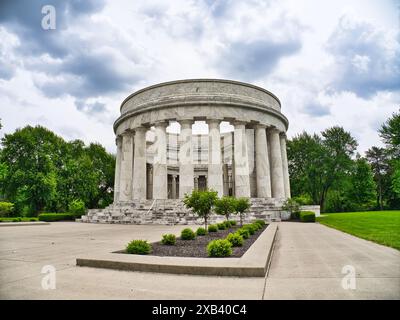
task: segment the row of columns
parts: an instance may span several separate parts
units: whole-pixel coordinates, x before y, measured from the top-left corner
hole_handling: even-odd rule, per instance
[[[255,128],[256,177],[257,197],[262,198],[290,198],[290,189],[286,148],[286,136],[275,129],[269,129],[264,125],[258,124]],[[117,139],[117,151],[115,177],[114,202],[146,199],[146,127],[140,127],[133,130],[127,131]],[[233,155],[235,190],[235,197],[250,197],[250,184],[248,150],[246,134],[246,122],[235,121],[234,126],[234,151]],[[186,193],[190,193],[195,187],[192,142],[192,128],[193,120],[180,120],[181,130],[179,137],[179,198],[183,198]],[[153,199],[167,199],[168,195],[167,164],[167,136],[166,129],[168,122],[159,122],[154,124],[155,130],[155,152],[153,164]],[[223,172],[221,154],[221,137],[219,129],[220,120],[208,120],[209,136],[208,187],[217,191],[219,196],[223,196]]]

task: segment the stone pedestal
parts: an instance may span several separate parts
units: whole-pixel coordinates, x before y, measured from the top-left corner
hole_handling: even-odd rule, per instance
[[[281,156],[282,160],[283,179],[284,185],[285,195],[286,199],[291,197],[290,188],[290,184],[288,168],[287,152],[286,145],[286,134],[282,133],[281,132],[280,139]]]
[[[153,165],[153,199],[167,199],[168,195],[167,192],[168,188],[167,171],[167,147],[166,128],[169,123],[163,122],[155,124],[155,141],[156,147]]]
[[[181,129],[179,137],[180,144],[179,157],[179,198],[184,198],[185,194],[188,193],[190,194],[194,188],[194,171],[193,162],[192,139],[192,128],[193,120],[180,120]]]
[[[280,132],[275,129],[270,129],[268,133],[268,141],[270,148],[270,160],[271,172],[271,176],[272,198],[285,198],[285,194],[283,176],[282,158],[280,142]]]
[[[268,149],[266,131],[266,126],[258,125],[255,130],[256,156],[256,172],[257,194],[257,198],[264,198],[271,197],[271,185],[270,168],[268,156]]]
[[[221,139],[219,127],[220,121],[218,120],[208,120],[207,122],[209,130],[209,146],[208,153],[209,157],[208,168],[208,188],[217,191],[219,197],[223,196],[223,176],[221,156]]]
[[[249,169],[248,158],[247,143],[245,123],[241,122],[235,122],[234,125],[235,126],[234,133],[234,161],[235,183],[235,197],[250,197],[250,188]]]
[[[119,178],[120,183],[119,190],[119,201],[130,201],[132,198],[132,180],[133,158],[133,132],[127,130],[122,136],[122,144],[121,157],[120,162],[121,162]]]
[[[146,199],[146,172],[147,174],[146,165],[146,138],[145,140],[147,128],[143,127],[139,127],[135,128],[134,149],[134,155],[133,178],[133,199]]]
[[[114,189],[114,203],[116,203],[119,201],[120,193],[120,176],[121,168],[122,148],[122,138],[123,137],[119,136],[116,139],[117,150],[116,157],[115,170]]]

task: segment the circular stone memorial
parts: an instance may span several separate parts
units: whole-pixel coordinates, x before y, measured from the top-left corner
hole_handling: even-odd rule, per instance
[[[174,209],[178,208],[184,195],[195,189],[212,189],[218,192],[218,196],[229,195],[237,197],[248,197],[257,202],[272,205],[290,197],[290,190],[286,146],[286,133],[288,126],[288,120],[281,112],[281,105],[279,99],[269,91],[251,84],[236,81],[216,79],[192,79],[161,83],[144,88],[129,95],[122,103],[120,108],[121,114],[114,124],[117,148],[114,195],[114,204],[102,211],[91,211],[83,220],[94,222],[98,221],[111,222],[146,223],[140,215],[154,211],[160,203],[173,203]],[[195,133],[191,127],[197,122],[206,130],[206,134]],[[181,223],[172,218],[167,223]]]

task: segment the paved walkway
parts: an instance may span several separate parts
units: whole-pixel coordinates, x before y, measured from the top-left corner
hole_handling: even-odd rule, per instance
[[[60,222],[42,226],[29,226],[5,227],[0,229],[0,299],[188,299],[274,299],[287,298],[291,299],[360,298],[400,298],[400,252],[395,250],[362,240],[318,224],[306,224],[286,222],[281,223],[269,275],[266,281],[262,278],[211,277],[129,272],[80,267],[75,266],[75,258],[88,253],[110,251],[123,247],[130,239],[139,238],[156,241],[165,233],[178,233],[184,226],[99,225],[68,222]],[[41,283],[44,275],[40,273],[44,265],[53,265],[57,269],[55,290],[42,290]],[[356,271],[356,290],[345,290],[341,287],[342,269],[343,265],[353,265]]]
[[[400,299],[400,251],[367,241],[316,223],[305,223],[285,222],[280,223],[272,261],[266,284],[266,289],[264,293],[264,299]],[[342,271],[343,266],[353,266],[356,275],[355,282],[356,288],[344,290],[342,286],[342,280],[345,275]]]

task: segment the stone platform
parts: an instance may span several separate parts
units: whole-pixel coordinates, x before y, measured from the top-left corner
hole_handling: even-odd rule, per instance
[[[111,205],[104,209],[90,209],[87,214],[76,221],[91,223],[108,223],[131,224],[153,224],[172,225],[203,224],[204,220],[198,217],[190,210],[186,209],[182,201],[177,199],[168,199],[166,200],[144,200],[133,202],[122,202]],[[268,198],[251,198],[251,207],[245,216],[245,222],[250,222],[257,219],[261,219],[267,222],[271,222],[285,220],[289,219],[289,214],[282,210],[283,200]],[[223,216],[212,214],[209,221],[210,224],[226,220]],[[230,219],[239,221],[239,216],[232,215]]]

